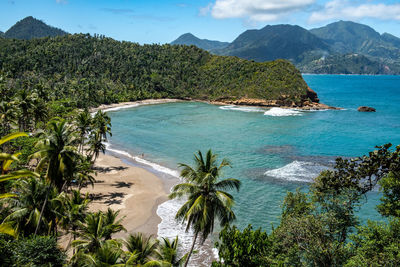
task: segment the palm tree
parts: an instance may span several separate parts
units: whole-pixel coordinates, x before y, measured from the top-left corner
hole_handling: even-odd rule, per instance
[[[111,137],[112,136],[111,129],[111,118],[104,112],[100,110],[95,114],[95,115],[93,119],[93,130],[98,133],[99,133],[102,140],[107,141],[107,135],[108,133]]]
[[[121,231],[126,231],[122,224],[122,219],[123,221],[124,217],[117,219],[119,215],[120,211],[114,211],[110,208],[109,207],[105,213],[103,213],[104,219],[104,227],[106,228],[105,233],[105,239],[108,240],[112,238],[112,234],[117,233]]]
[[[31,110],[33,106],[34,98],[30,92],[25,88],[18,92],[16,100],[16,105],[21,113],[18,117],[19,122],[19,127],[20,131],[24,131],[28,130],[29,126],[29,122],[31,121]]]
[[[77,117],[75,122],[78,133],[79,139],[79,152],[83,154],[83,147],[85,142],[85,138],[88,133],[90,132],[92,123],[92,119],[91,115],[87,109],[86,108],[83,112],[79,113]]]
[[[134,234],[130,234],[128,238],[124,241],[125,245],[129,252],[130,258],[128,261],[133,262],[136,264],[141,265],[148,263],[150,263],[157,254],[158,240],[153,238],[152,236],[146,237],[141,233],[136,233]]]
[[[82,250],[90,253],[94,252],[101,247],[101,246],[105,241],[105,228],[103,222],[104,218],[101,212],[99,212],[87,214],[84,223],[78,222],[79,226],[79,230],[75,234],[79,236],[80,239],[72,241],[72,245],[79,250]]]
[[[105,153],[106,148],[103,142],[107,141],[107,135],[112,136],[111,129],[111,118],[104,112],[100,111],[97,112],[92,120],[92,130],[89,137],[89,148],[90,154],[88,155],[96,160],[100,152]]]
[[[111,267],[113,266],[118,267],[128,266],[130,265],[122,264],[124,252],[121,248],[121,244],[116,240],[106,240],[102,246],[95,252],[89,254],[81,250],[74,254],[69,265],[73,266],[100,267],[98,266]]]
[[[38,164],[36,169],[39,171],[43,169],[47,163],[46,178],[48,182],[56,186],[60,193],[61,192],[66,183],[72,179],[73,175],[74,166],[79,158],[76,147],[77,141],[71,126],[67,125],[65,120],[60,119],[58,120],[54,120],[49,123],[48,131],[43,134],[35,146],[40,150],[32,155],[31,158],[40,158],[39,164]]]
[[[33,98],[31,111],[34,119],[35,123],[36,124],[40,122],[45,122],[48,117],[48,108],[46,104],[42,99],[38,97],[36,93],[35,92],[35,97]]]
[[[55,186],[59,193],[61,192],[66,184],[71,181],[74,174],[73,171],[79,155],[76,150],[77,139],[75,137],[71,126],[67,125],[65,119],[57,119],[50,122],[48,126],[48,131],[43,134],[35,146],[39,151],[31,155],[31,158],[41,158],[36,168],[37,171],[41,171],[47,163],[47,169],[45,177],[48,183]],[[39,228],[42,214],[42,212],[45,208],[48,198],[47,194],[43,205],[37,229]],[[35,232],[36,235],[37,230]]]
[[[39,174],[26,170],[9,171],[9,168],[12,162],[18,160],[18,156],[20,153],[11,154],[2,152],[0,152],[0,182],[5,182],[11,180],[27,177],[39,177]],[[26,137],[28,136],[26,133],[19,132],[15,133],[9,134],[0,139],[0,146],[7,142],[16,138],[24,136]],[[12,223],[2,223],[0,226],[0,233],[4,233],[10,235],[15,236],[16,234],[11,224]],[[17,196],[12,193],[4,193],[3,188],[0,188],[0,195],[0,199],[5,198],[12,198]]]
[[[76,237],[76,232],[79,226],[79,223],[84,221],[87,213],[88,205],[90,203],[90,199],[88,198],[88,194],[83,198],[79,190],[73,190],[70,195],[63,192],[60,194],[52,201],[59,219],[59,224],[68,232],[72,232],[71,238],[67,247],[68,248],[70,244],[72,237],[75,241]]]
[[[6,198],[8,204],[11,212],[5,219],[4,222],[12,224],[17,233],[19,232],[27,236],[38,230],[42,233],[48,233],[55,230],[55,215],[52,209],[48,207],[43,210],[43,204],[47,195],[51,199],[57,195],[55,188],[48,187],[42,180],[35,178],[30,178],[28,179],[21,180],[15,183],[15,188],[18,193],[18,198]],[[39,220],[43,221],[42,227],[39,229]]]
[[[1,101],[0,104],[0,118],[1,130],[0,134],[4,135],[9,134],[11,130],[11,126],[17,122],[17,117],[15,103],[6,101]]]
[[[93,186],[96,181],[94,177],[97,173],[93,168],[93,163],[88,156],[79,155],[79,157],[77,158],[72,170],[71,171],[73,175],[73,177],[70,185],[74,184],[78,186],[78,190],[80,191],[82,187],[87,186],[85,185],[91,184],[93,188]]]
[[[115,240],[107,240],[96,252],[93,256],[91,261],[90,262],[89,266],[97,267],[100,266],[124,266],[121,264],[122,260],[123,251],[121,248],[121,244],[119,243]]]
[[[118,216],[119,212],[114,212],[111,210],[109,210],[105,213],[100,211],[95,213],[88,213],[83,224],[78,222],[80,229],[75,233],[79,236],[80,240],[76,240],[72,242],[72,245],[80,250],[84,249],[82,250],[92,253],[96,251],[102,246],[106,240],[110,240],[112,234],[126,229],[120,224],[120,220],[116,221],[116,217]]]
[[[162,238],[161,242],[158,247],[157,257],[160,263],[160,265],[167,266],[171,266],[175,267],[180,266],[186,261],[187,255],[186,253],[182,258],[178,258],[177,254],[178,246],[178,235],[176,238],[172,240],[172,241],[167,238]]]
[[[184,266],[186,267],[194,248],[198,235],[202,235],[202,244],[213,230],[215,219],[219,220],[221,226],[225,226],[236,218],[232,208],[234,201],[233,196],[222,190],[231,189],[239,190],[241,184],[239,180],[231,178],[223,180],[219,179],[223,168],[230,165],[229,161],[225,158],[218,166],[217,161],[217,155],[208,150],[205,160],[201,151],[194,155],[194,167],[184,164],[178,164],[182,168],[181,177],[186,181],[173,187],[172,192],[169,196],[171,199],[178,198],[187,197],[187,201],[183,205],[178,211],[176,215],[176,219],[182,221],[187,221],[186,232],[191,228],[194,232],[194,237],[193,242]]]

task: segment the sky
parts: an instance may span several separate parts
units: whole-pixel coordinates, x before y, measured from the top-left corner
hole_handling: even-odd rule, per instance
[[[27,16],[32,16],[50,25],[64,30],[70,33],[98,33],[115,39],[141,43],[168,43],[174,40],[182,34],[190,32],[200,38],[231,42],[242,32],[249,29],[259,29],[267,25],[282,24],[293,24],[309,29],[323,26],[329,23],[340,20],[349,20],[365,24],[370,26],[380,33],[387,32],[400,37],[400,0],[254,0],[86,0],[0,0],[0,31],[4,32],[17,22]]]

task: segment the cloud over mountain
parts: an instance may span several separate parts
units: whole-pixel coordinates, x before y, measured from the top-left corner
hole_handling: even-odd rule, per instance
[[[400,4],[394,4],[374,3],[370,1],[357,5],[352,4],[350,1],[344,0],[333,0],[326,3],[323,9],[312,13],[309,19],[311,23],[330,20],[335,19],[358,20],[365,18],[369,18],[387,20],[400,20]]]
[[[216,0],[216,2],[210,6],[209,10],[211,14],[214,18],[220,19],[231,18],[247,18],[254,21],[271,21],[276,20],[283,15],[296,11],[300,10],[309,6],[316,2],[313,0],[288,0],[286,1],[278,0]]]

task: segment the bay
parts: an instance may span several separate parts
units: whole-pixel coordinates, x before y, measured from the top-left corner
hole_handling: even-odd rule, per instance
[[[210,148],[222,158],[227,157],[232,162],[232,168],[226,170],[223,176],[239,178],[243,183],[240,193],[235,193],[236,203],[235,210],[237,217],[235,224],[242,228],[249,224],[269,231],[272,224],[277,226],[282,202],[287,192],[300,187],[306,190],[310,182],[320,171],[331,167],[336,157],[354,157],[366,154],[376,146],[391,142],[396,145],[400,144],[400,76],[303,75],[306,81],[318,94],[322,103],[343,108],[343,110],[311,111],[307,112],[295,110],[249,108],[230,106],[219,106],[196,102],[185,102],[143,106],[110,112],[113,136],[110,141],[112,148],[125,151],[175,171],[179,162],[192,164],[193,154],[198,150],[205,152]],[[374,208],[379,201],[379,192],[371,192],[359,213],[362,223],[368,219],[382,220]],[[377,108],[376,113],[363,113],[356,110],[361,104]]]

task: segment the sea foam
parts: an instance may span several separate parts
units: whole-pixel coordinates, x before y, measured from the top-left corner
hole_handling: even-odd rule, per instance
[[[177,235],[179,238],[179,243],[178,256],[183,256],[190,248],[192,244],[194,235],[193,231],[191,229],[186,232],[186,224],[187,223],[183,224],[175,220],[175,215],[179,209],[185,201],[184,199],[173,199],[165,202],[159,205],[157,209],[157,214],[162,220],[158,227],[158,233],[157,233],[159,237],[166,237],[170,239],[174,239]],[[197,267],[198,266],[210,266],[213,259],[217,259],[218,251],[212,248],[212,244],[209,239],[201,246],[199,246],[199,237],[196,243],[195,250],[198,252],[191,255],[189,266]]]
[[[310,162],[298,161],[296,160],[280,168],[275,169],[267,171],[264,174],[267,176],[272,177],[278,179],[289,181],[306,182],[312,182],[314,178],[318,176],[321,171],[329,169],[329,167],[321,165],[316,163]]]
[[[300,111],[295,109],[287,109],[275,107],[272,108],[264,112],[264,115],[269,116],[279,117],[282,116],[302,116],[303,114],[304,113]]]
[[[186,225],[178,222],[175,219],[175,215],[184,202],[184,200],[173,199],[175,200],[169,200],[159,205],[157,209],[157,215],[162,219],[158,227],[158,236],[173,239],[177,236],[179,237],[179,243],[181,248],[179,252],[180,256],[181,256],[189,250],[191,246],[193,238],[193,232],[190,230],[186,233]],[[149,161],[139,157],[131,155],[129,152],[112,148],[110,143],[105,143],[107,151],[114,153],[133,160],[139,163],[150,167],[159,172],[167,174],[175,177],[180,178],[179,172]],[[199,266],[199,263],[203,263],[209,266],[214,258],[216,258],[217,252],[212,250],[212,245],[210,241],[206,241],[205,246],[196,246],[197,253],[192,255],[190,261],[191,263],[187,266]]]
[[[134,156],[127,152],[122,150],[119,150],[111,148],[109,143],[105,143],[106,147],[106,151],[107,150],[113,153],[118,154],[131,159],[141,164],[148,166],[152,168],[156,171],[163,173],[179,178],[179,172],[166,167],[162,166],[158,164],[144,159],[137,156]]]
[[[228,106],[223,106],[219,107],[220,109],[225,110],[239,111],[246,112],[265,112],[265,109],[254,107],[247,107],[231,105],[226,105]]]

